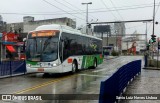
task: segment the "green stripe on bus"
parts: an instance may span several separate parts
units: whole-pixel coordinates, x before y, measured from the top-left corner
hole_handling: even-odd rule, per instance
[[[28,61],[26,61],[27,64],[36,65],[37,65],[38,62]]]
[[[101,59],[100,55],[86,55],[88,56],[83,56],[82,67],[83,68],[87,68],[94,65],[94,59],[96,56],[97,60],[97,65],[101,64],[103,61],[103,56]]]
[[[82,64],[81,68],[84,68],[86,56],[83,56]]]

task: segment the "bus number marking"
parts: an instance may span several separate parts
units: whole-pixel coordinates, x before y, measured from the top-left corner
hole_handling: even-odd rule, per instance
[[[44,68],[38,68],[39,73],[40,72],[43,72],[44,70]]]

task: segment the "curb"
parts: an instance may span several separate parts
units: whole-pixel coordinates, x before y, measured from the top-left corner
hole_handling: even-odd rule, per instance
[[[118,56],[117,56],[113,58],[104,58],[105,60],[109,60],[114,59],[120,57]]]
[[[154,67],[145,67],[142,69],[153,70],[160,70],[160,68]]]
[[[25,75],[24,73],[20,73],[11,75],[0,76],[0,79],[7,78],[12,78],[13,77]]]

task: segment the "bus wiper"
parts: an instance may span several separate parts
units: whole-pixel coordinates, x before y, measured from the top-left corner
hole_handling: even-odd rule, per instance
[[[36,52],[37,50],[37,40],[38,39],[34,38],[36,46]]]
[[[44,43],[43,51],[42,52],[44,51],[49,43],[49,40],[54,36],[50,36],[52,37],[47,38]]]

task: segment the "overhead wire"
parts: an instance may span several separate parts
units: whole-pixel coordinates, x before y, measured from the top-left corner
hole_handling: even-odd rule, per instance
[[[155,15],[155,17],[159,9],[160,3],[160,2],[159,2]],[[149,30],[147,31],[149,31],[151,27],[152,24],[151,23],[147,29]]]
[[[77,9],[78,10],[82,11],[82,12],[84,11],[80,9],[74,5],[70,3],[65,0],[62,0],[71,6]],[[95,16],[90,15],[91,17],[96,19],[98,18],[93,17]],[[90,18],[90,17],[89,16],[89,18]]]
[[[55,12],[51,12],[47,13],[42,12],[32,13],[26,12],[28,13],[22,13],[10,12],[12,13],[6,12],[0,12],[2,14],[8,14],[21,15],[57,15],[68,14],[68,13],[71,14],[77,14],[77,12],[69,11],[65,11],[64,13],[64,11],[60,13],[59,11]],[[154,7],[152,6],[145,6],[141,7],[133,7],[129,8],[117,9],[120,10],[124,10],[137,9],[143,8]],[[96,13],[99,12],[97,13],[106,12],[115,11],[117,10],[113,10],[109,9],[110,10],[105,11],[107,10],[97,11],[91,11],[88,13]],[[78,12],[81,13],[87,13],[85,11],[83,12]],[[158,5],[157,4],[157,6],[158,6]],[[67,13],[66,13],[66,12],[67,12]]]
[[[155,15],[156,15],[158,11],[160,6],[160,2],[159,2]]]
[[[41,0],[52,6],[65,12],[68,14],[80,19],[85,21],[85,19],[83,19],[70,13],[56,6],[49,2],[45,0]]]
[[[138,7],[136,8],[148,6],[154,6],[150,4],[140,4],[142,5],[138,5],[126,6],[120,7],[116,7],[118,10],[121,9],[129,7],[129,8],[134,7],[134,8]],[[98,8],[96,9],[89,9],[92,10],[104,10],[105,9],[106,11],[106,8]],[[158,3],[156,3],[156,6],[158,6]],[[108,9],[112,9],[114,8],[110,8]]]
[[[138,25],[126,28],[127,29],[131,29],[143,26],[146,24],[140,24],[142,25]]]
[[[106,9],[110,10],[107,6],[103,0],[101,0],[102,4],[106,7]],[[111,12],[112,16],[116,19],[114,20],[118,20],[116,16],[112,13],[112,10]]]
[[[81,14],[81,13],[74,10],[70,7],[62,3],[57,0],[53,0],[60,4],[69,9],[76,12],[76,14]]]
[[[123,18],[117,9],[115,5],[112,1],[113,0],[110,0],[110,1],[118,14],[121,18],[124,22],[124,20]]]

